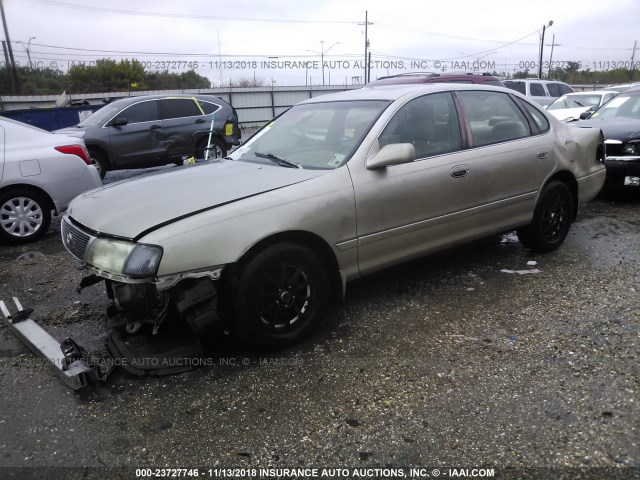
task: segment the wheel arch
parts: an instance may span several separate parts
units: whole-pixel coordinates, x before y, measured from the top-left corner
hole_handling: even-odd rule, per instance
[[[572,195],[573,205],[572,220],[576,220],[578,209],[578,185],[577,181],[575,177],[571,172],[564,170],[555,173],[549,178],[547,180],[540,192],[544,189],[544,187],[553,181],[559,181],[565,184],[569,189]]]
[[[50,195],[43,189],[37,186],[32,184],[19,183],[15,183],[0,187],[0,194],[14,190],[26,190],[34,192],[42,196],[47,202],[50,210],[54,210],[58,213],[56,206]]]
[[[343,288],[338,261],[335,254],[329,245],[323,238],[316,234],[307,231],[297,230],[275,233],[274,234],[259,241],[248,249],[234,265],[227,277],[233,279],[235,273],[239,271],[253,258],[259,253],[272,245],[280,243],[293,243],[308,248],[318,255],[323,265],[328,266],[327,271],[329,277],[330,287],[330,294],[332,299],[341,299],[343,295]]]
[[[103,145],[95,143],[86,143],[86,147],[90,155],[91,155],[92,150],[99,154],[103,156],[108,165],[111,165],[111,156],[109,150]]]

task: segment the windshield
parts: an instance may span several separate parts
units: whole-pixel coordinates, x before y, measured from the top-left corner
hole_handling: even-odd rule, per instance
[[[79,127],[91,127],[101,125],[108,120],[123,108],[119,105],[115,104],[110,104],[103,107],[95,112],[77,125]]]
[[[609,101],[594,113],[590,118],[608,119],[624,117],[627,118],[640,118],[640,92],[633,92],[636,94],[621,94]]]
[[[549,105],[548,110],[565,109],[570,108],[597,107],[599,104],[602,96],[597,94],[591,95],[566,95],[556,100],[553,104]]]
[[[230,155],[231,159],[251,162],[309,169],[334,169],[347,162],[377,119],[390,102],[386,101],[345,101],[296,105],[267,125],[245,144]]]

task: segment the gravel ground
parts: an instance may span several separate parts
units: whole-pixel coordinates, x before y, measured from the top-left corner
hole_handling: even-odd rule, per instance
[[[109,469],[113,467],[358,468],[441,468],[441,476],[460,476],[446,467],[494,469],[498,478],[640,478],[639,314],[640,196],[607,194],[586,205],[561,250],[540,256],[523,249],[512,234],[483,241],[407,264],[350,284],[345,302],[333,306],[312,337],[294,348],[266,354],[247,351],[228,336],[222,336],[206,366],[178,376],[138,378],[117,370],[104,385],[73,392],[23,347],[3,324],[0,328],[0,472],[9,477],[59,478],[135,478],[135,472]],[[17,295],[24,305],[36,308],[34,317],[60,340],[69,334],[90,349],[99,347],[107,333],[106,300],[99,285],[76,294],[75,289],[82,275],[59,243],[59,220],[41,243],[19,247],[0,246],[0,300]],[[393,472],[365,470],[378,478],[393,477]],[[500,271],[538,269],[539,273],[521,275]],[[91,467],[87,469],[57,470],[53,467]]]

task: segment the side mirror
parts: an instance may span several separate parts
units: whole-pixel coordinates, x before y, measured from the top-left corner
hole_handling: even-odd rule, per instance
[[[117,127],[123,126],[128,124],[128,121],[126,117],[117,117],[117,118],[113,120],[110,124],[110,126]]]
[[[366,168],[370,170],[384,168],[388,166],[413,162],[415,159],[415,149],[413,145],[409,143],[399,143],[386,145],[375,154],[366,160]]]
[[[590,109],[581,113],[580,114],[579,118],[582,120],[588,119],[592,114],[593,112],[594,111]]]

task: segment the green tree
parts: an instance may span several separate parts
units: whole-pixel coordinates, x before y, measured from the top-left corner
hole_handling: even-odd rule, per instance
[[[72,66],[67,73],[68,81],[71,86],[72,91],[85,93],[92,92],[108,92],[122,90],[145,90],[147,87],[144,81],[146,73],[142,64],[136,60],[121,60],[120,62],[110,59],[102,59],[96,61],[96,65],[91,65],[81,64]]]

